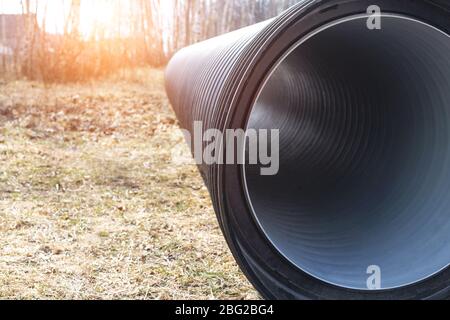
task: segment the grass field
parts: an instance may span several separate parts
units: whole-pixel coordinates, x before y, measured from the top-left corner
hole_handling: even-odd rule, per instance
[[[216,298],[231,299],[258,298],[257,294],[238,269],[220,233],[206,190],[195,166],[173,166],[171,160],[172,148],[184,148],[184,142],[164,92],[162,70],[141,70],[133,73],[124,73],[114,78],[85,84],[44,86],[39,83],[23,81],[0,83],[0,299],[203,299]]]

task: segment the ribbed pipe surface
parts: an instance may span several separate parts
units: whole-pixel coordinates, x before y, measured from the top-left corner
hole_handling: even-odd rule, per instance
[[[167,69],[167,92],[182,126],[192,132],[196,121],[202,121],[204,129],[278,129],[280,133],[280,170],[276,176],[262,176],[260,165],[199,165],[210,192],[224,234],[241,268],[260,292],[267,298],[303,298],[407,299],[447,297],[450,284],[449,266],[450,262],[450,21],[449,6],[446,1],[378,1],[382,11],[381,30],[370,30],[367,26],[369,1],[303,1],[276,18],[184,49],[175,55]],[[375,266],[380,269],[381,287],[368,288],[369,268]]]

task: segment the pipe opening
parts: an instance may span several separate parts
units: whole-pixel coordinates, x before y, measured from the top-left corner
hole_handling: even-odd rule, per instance
[[[267,238],[280,253],[298,268],[321,280],[341,287],[367,290],[368,266],[379,266],[381,271],[381,289],[397,288],[421,281],[443,270],[450,262],[450,41],[448,35],[426,24],[400,16],[382,16],[382,30],[368,30],[365,17],[353,17],[323,28],[294,48],[275,68],[260,92],[250,114],[248,129],[280,129],[280,170],[277,176],[261,176],[259,166],[245,166],[244,173],[248,198],[256,218]]]

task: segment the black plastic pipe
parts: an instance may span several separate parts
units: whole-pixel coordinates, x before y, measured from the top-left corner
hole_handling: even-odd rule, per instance
[[[301,2],[274,19],[185,48],[176,54],[169,64],[166,74],[167,93],[183,128],[194,133],[194,123],[201,120],[203,129],[279,130],[279,170],[276,175],[261,175],[262,165],[198,164],[209,189],[222,230],[241,269],[265,298],[292,299],[442,299],[450,296],[450,2],[437,0],[408,1],[404,0],[373,1],[337,0],[322,1],[312,0]],[[382,10],[377,17],[368,8],[375,4]],[[227,145],[223,143],[221,151],[228,154]]]

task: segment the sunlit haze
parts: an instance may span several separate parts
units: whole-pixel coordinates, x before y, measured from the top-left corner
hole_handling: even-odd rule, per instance
[[[137,2],[124,0],[105,0],[87,1],[81,1],[80,14],[79,31],[85,38],[94,37],[99,34],[104,37],[121,35],[124,36],[128,34],[132,26],[139,21],[139,17],[140,11],[134,7]],[[37,12],[38,22],[41,27],[45,24],[45,31],[52,33],[61,33],[64,29],[68,15],[69,15],[71,0],[30,0],[31,12]],[[18,0],[0,0],[0,13],[7,13],[18,14],[22,13],[22,1]],[[160,11],[164,19],[164,12],[169,12],[170,1],[162,1]],[[133,21],[130,21],[130,17],[133,17]]]

